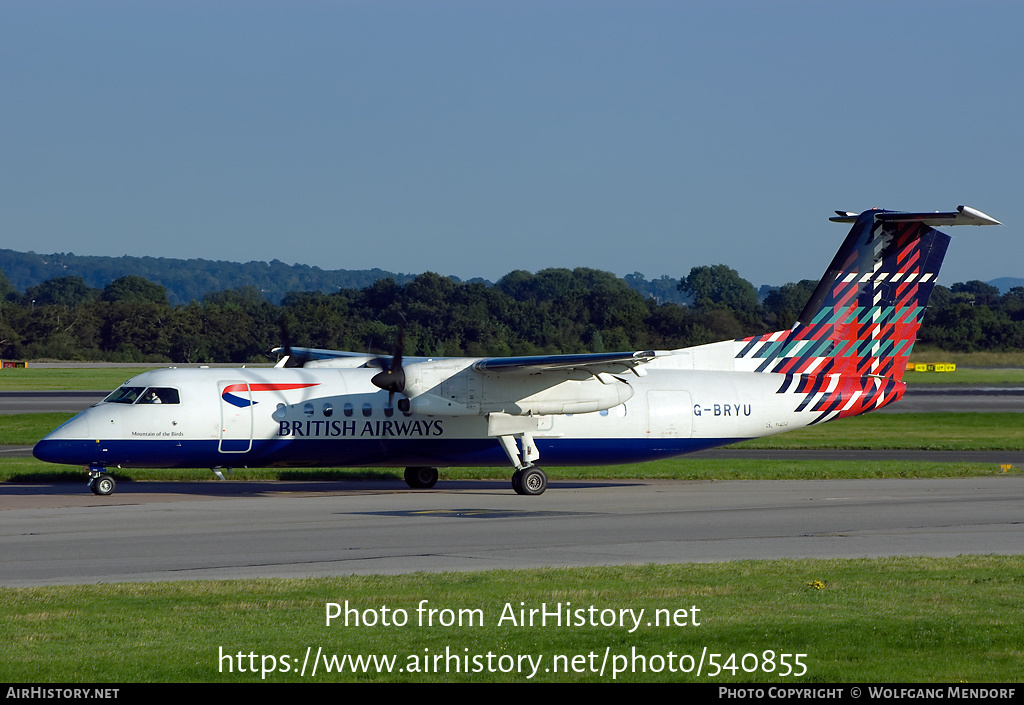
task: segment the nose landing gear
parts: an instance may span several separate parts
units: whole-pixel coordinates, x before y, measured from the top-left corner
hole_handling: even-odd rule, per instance
[[[116,488],[116,482],[113,476],[109,475],[104,467],[93,466],[89,468],[87,472],[89,477],[88,486],[93,493],[99,496],[107,496],[113,494]]]

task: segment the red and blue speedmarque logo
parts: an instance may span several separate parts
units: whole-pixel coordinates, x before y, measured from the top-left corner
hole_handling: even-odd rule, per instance
[[[284,391],[314,387],[320,383],[274,383],[252,384],[239,383],[226,386],[222,392],[222,399],[226,402],[240,408],[244,408],[259,403],[236,395],[235,392],[247,392]]]

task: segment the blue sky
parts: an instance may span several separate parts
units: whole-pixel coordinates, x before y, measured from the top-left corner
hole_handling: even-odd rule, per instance
[[[0,25],[0,141],[0,247],[41,252],[297,262],[335,270],[372,268],[496,279],[511,270],[585,266],[625,274],[684,276],[695,265],[725,263],[758,286],[819,277],[846,231],[826,221],[833,209],[949,210],[964,202],[1006,223],[1001,228],[956,228],[941,282],[1024,275],[1021,201],[1024,148],[1021,132],[1024,2],[702,2],[504,1],[201,2],[6,0]]]

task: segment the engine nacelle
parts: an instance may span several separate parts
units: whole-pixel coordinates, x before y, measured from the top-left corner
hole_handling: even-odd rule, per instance
[[[504,379],[490,386],[485,382],[481,413],[501,412],[512,415],[545,415],[595,412],[617,406],[632,398],[634,391],[629,384],[611,375],[590,376],[584,380],[569,379],[540,390],[532,389],[531,378],[526,378],[518,383]]]
[[[405,367],[406,385],[404,393],[408,399],[410,412],[428,415],[479,415],[493,413],[516,415],[543,415],[593,412],[617,406],[632,398],[634,390],[627,382],[614,375],[606,373],[593,374],[582,370],[566,370],[516,374],[487,375],[462,362],[460,366],[419,363]]]

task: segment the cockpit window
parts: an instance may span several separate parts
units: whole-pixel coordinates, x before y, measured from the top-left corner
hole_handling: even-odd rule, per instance
[[[178,390],[173,388],[159,388],[151,387],[145,391],[141,398],[136,402],[139,404],[178,404],[180,403]]]
[[[102,401],[113,403],[132,404],[139,398],[145,389],[144,387],[137,387],[123,386],[113,391]]]
[[[159,388],[153,387],[149,388],[141,387],[124,386],[119,388],[106,397],[103,402],[127,404],[180,404],[179,391],[173,388]]]

